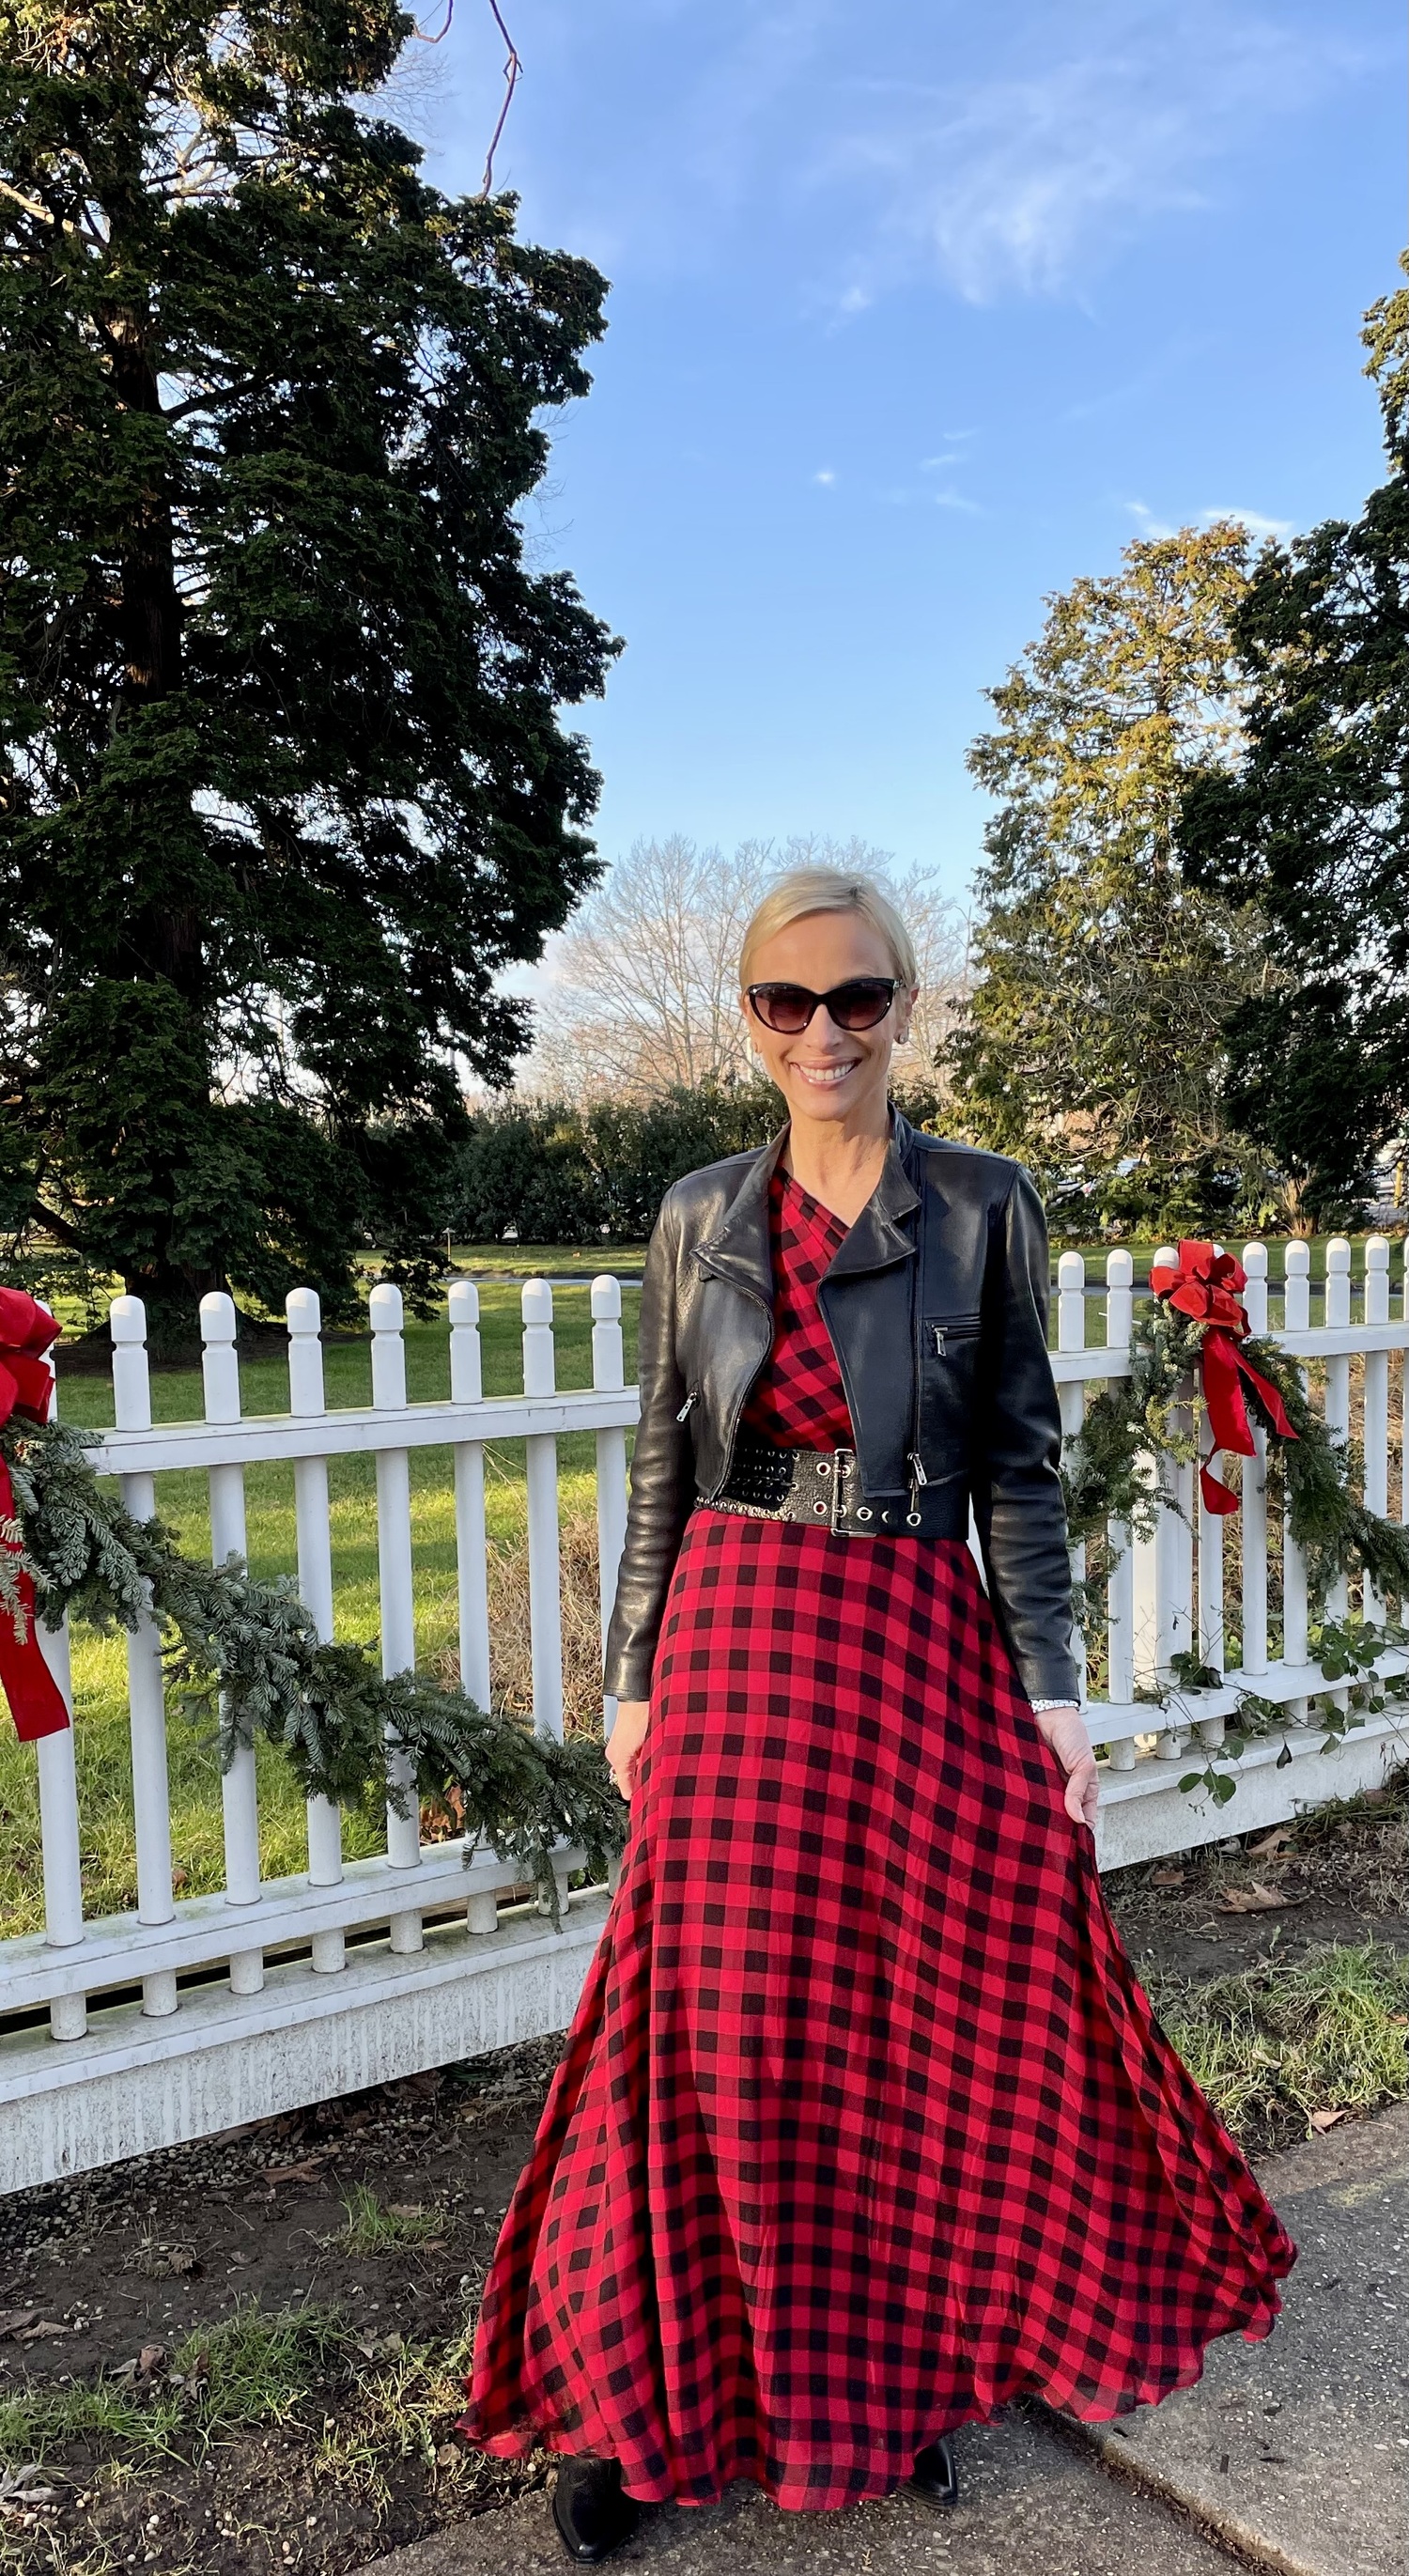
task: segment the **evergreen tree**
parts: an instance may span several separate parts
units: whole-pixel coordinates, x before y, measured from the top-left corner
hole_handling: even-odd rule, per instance
[[[352,1242],[374,1225],[414,1279],[461,1122],[457,1056],[493,1083],[525,1040],[522,1010],[494,990],[501,966],[534,956],[597,871],[586,835],[598,782],[555,710],[600,690],[613,644],[565,575],[527,567],[517,513],[546,466],[540,413],[586,390],[582,352],[600,332],[603,280],[584,262],[519,242],[512,199],[448,201],[421,178],[416,146],[370,108],[413,27],[391,0],[0,0],[0,925],[7,996],[0,1204],[12,1257],[44,1234],[168,1309],[223,1281],[272,1302],[298,1277],[345,1298]]]
[[[1353,1219],[1364,1197],[1376,1148],[1409,1127],[1409,289],[1402,288],[1369,313],[1364,339],[1381,398],[1390,473],[1355,522],[1330,521],[1262,557],[1233,625],[1247,680],[1247,756],[1235,774],[1198,781],[1189,794],[1183,832],[1198,883],[1263,915],[1262,976],[1229,1021],[1230,1106],[1249,1131],[1266,1140],[1313,1224]]]
[[[1230,763],[1238,749],[1240,713],[1228,624],[1247,582],[1248,534],[1235,522],[1130,544],[1115,575],[1081,580],[1050,600],[1043,634],[990,697],[999,721],[969,751],[972,774],[1000,803],[987,832],[972,955],[976,984],[943,1058],[954,1079],[959,1123],[976,1139],[1023,1158],[1038,1172],[1060,1223],[1104,1222],[1125,1228],[1194,1225],[1231,1213],[1258,1185],[1224,1112],[1221,1027],[1250,976],[1248,927],[1222,899],[1192,890],[1183,873],[1178,836],[1183,791],[1190,774]]]

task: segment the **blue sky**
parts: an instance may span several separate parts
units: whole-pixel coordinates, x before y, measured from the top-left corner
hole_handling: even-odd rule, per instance
[[[936,870],[960,894],[978,855],[983,809],[962,764],[982,698],[1040,626],[1042,594],[1114,563],[1132,534],[1230,510],[1283,529],[1354,511],[1380,472],[1377,407],[1360,369],[1359,314],[1395,283],[1405,224],[1404,31],[1400,0],[1201,0],[1154,7],[1109,0],[659,0],[500,0],[526,69],[498,155],[497,178],[521,192],[524,232],[592,256],[613,282],[593,394],[559,424],[550,486],[530,516],[535,552],[572,568],[590,605],[627,639],[604,703],[584,713],[604,782],[598,844],[609,858],[638,835],[683,831],[705,841],[811,832],[863,838]],[[499,96],[502,49],[485,0],[459,0],[448,39],[422,52],[395,110],[429,145],[429,174],[448,189],[476,187]]]

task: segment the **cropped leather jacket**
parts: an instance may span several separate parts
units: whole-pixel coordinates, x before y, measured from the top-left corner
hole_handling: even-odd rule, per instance
[[[880,1183],[833,1258],[818,1293],[850,1407],[859,1483],[876,1514],[931,1539],[966,1540],[973,1507],[992,1610],[1029,1697],[1079,1698],[1059,1457],[1061,1425],[1045,1335],[1050,1273],[1044,1214],[1029,1176],[1011,1159],[923,1135],[896,1112]],[[647,1254],[639,1333],[640,1424],[633,1457],[629,1518],[606,1654],[605,1689],[617,1698],[646,1699],[670,1580],[691,1510],[725,1493],[746,1402],[770,1355],[774,1326],[768,1189],[788,1131],[765,1147],[689,1174],[668,1191]],[[860,1535],[837,1544],[874,1545]]]

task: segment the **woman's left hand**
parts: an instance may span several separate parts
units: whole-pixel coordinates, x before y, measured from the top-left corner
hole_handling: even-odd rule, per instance
[[[1034,1712],[1038,1728],[1066,1771],[1064,1804],[1071,1821],[1094,1828],[1098,1809],[1099,1785],[1096,1763],[1081,1710],[1075,1705],[1053,1707]]]

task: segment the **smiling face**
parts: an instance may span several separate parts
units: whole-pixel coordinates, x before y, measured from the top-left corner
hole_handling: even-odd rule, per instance
[[[820,1006],[805,1031],[788,1037],[768,1028],[745,1001],[747,1032],[770,1077],[784,1095],[791,1118],[877,1135],[884,1131],[890,1062],[895,1044],[907,1031],[916,991],[900,986],[886,1015],[874,1027],[854,1032],[839,1028]],[[879,930],[858,911],[809,912],[786,926],[757,948],[749,963],[749,984],[794,982],[820,994],[857,977],[896,977],[895,963]]]

